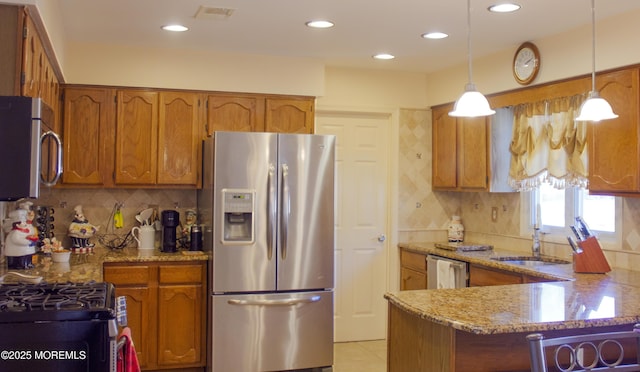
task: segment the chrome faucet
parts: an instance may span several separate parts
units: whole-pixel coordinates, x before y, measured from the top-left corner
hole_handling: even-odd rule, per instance
[[[540,257],[540,250],[541,246],[539,234],[540,234],[540,228],[536,225],[535,224],[533,228],[532,243],[532,255],[537,258]]]

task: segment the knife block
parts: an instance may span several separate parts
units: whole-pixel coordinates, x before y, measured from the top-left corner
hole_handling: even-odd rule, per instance
[[[606,273],[612,270],[611,269],[599,243],[595,237],[590,237],[582,241],[578,242],[578,246],[582,249],[582,252],[573,254],[573,268],[575,273]]]

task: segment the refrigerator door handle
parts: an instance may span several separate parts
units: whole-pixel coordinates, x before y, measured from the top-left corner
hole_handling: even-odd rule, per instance
[[[282,176],[281,203],[282,207],[281,212],[281,226],[282,230],[281,243],[281,256],[282,260],[286,259],[288,241],[288,228],[290,212],[290,196],[288,166],[287,164],[282,164]]]
[[[310,297],[304,298],[294,298],[275,300],[243,300],[231,299],[226,302],[231,305],[250,306],[295,306],[295,305],[312,303],[320,301],[321,297],[316,295]]]
[[[277,219],[276,194],[276,177],[274,176],[275,170],[275,166],[272,164],[269,165],[268,180],[268,193],[267,197],[268,199],[267,203],[268,207],[267,216],[268,221],[267,236],[267,255],[268,260],[271,260],[273,254],[273,250],[276,243],[275,240],[276,223]]]

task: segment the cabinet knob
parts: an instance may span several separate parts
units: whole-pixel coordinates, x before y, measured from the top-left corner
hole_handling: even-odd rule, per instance
[[[384,234],[380,234],[377,238],[378,241],[380,242],[384,242],[386,239],[386,235]]]

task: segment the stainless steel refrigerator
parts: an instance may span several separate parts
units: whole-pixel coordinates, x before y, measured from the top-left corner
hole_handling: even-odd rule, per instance
[[[334,180],[335,136],[264,133],[216,132],[204,142],[203,161],[203,187],[198,192],[198,209],[204,232],[204,248],[211,252],[210,269],[210,352],[209,369],[215,372],[239,371],[256,372],[314,368],[330,370],[333,360],[334,218]]]

